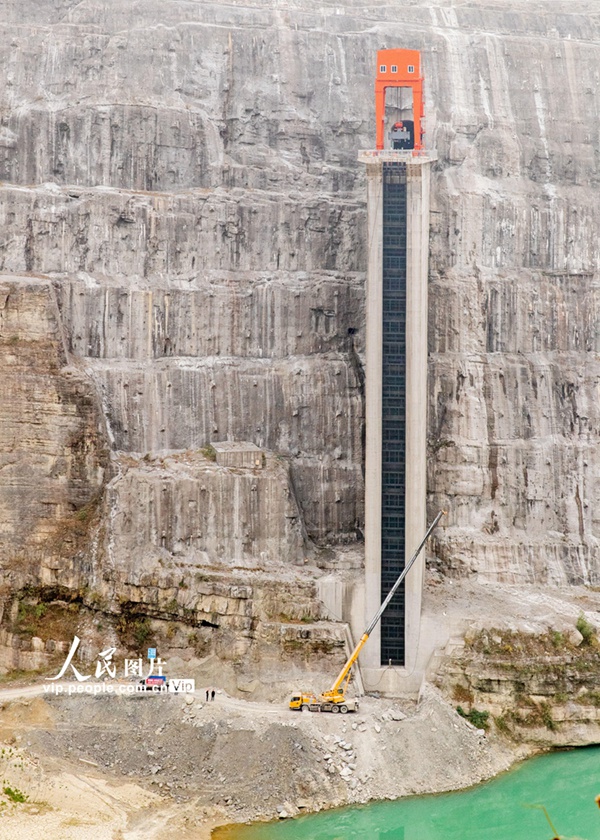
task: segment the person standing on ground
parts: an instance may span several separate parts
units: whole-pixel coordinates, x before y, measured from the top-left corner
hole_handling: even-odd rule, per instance
[[[209,689],[206,689],[206,702],[210,701],[209,700]]]
[[[215,691],[216,690],[212,689],[211,694],[211,700],[214,701],[215,697]]]

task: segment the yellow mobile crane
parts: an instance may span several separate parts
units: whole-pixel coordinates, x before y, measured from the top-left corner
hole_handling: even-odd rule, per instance
[[[290,710],[330,711],[334,713],[345,713],[358,710],[358,701],[354,699],[346,699],[345,694],[350,678],[352,665],[357,661],[359,654],[397,590],[416,561],[430,535],[441,519],[445,515],[445,511],[440,511],[432,522],[420,544],[403,570],[349,657],[331,688],[318,696],[311,693],[297,692],[293,694],[289,702]]]

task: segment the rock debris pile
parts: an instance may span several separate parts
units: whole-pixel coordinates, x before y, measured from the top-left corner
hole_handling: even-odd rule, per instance
[[[458,716],[435,689],[428,688],[419,704],[407,703],[402,708],[388,701],[364,697],[361,713],[335,716],[325,713],[291,712],[282,704],[241,702],[219,692],[214,703],[205,703],[199,697],[139,696],[128,698],[55,698],[36,701],[37,726],[24,716],[22,729],[14,727],[12,741],[42,769],[59,759],[64,773],[90,774],[116,784],[134,784],[156,798],[164,812],[174,804],[200,822],[215,818],[222,823],[287,817],[340,805],[462,787],[493,775],[508,766],[513,756],[501,743],[489,740]]]

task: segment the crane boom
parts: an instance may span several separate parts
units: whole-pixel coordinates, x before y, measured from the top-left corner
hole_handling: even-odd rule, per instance
[[[401,584],[416,561],[430,535],[446,512],[442,510],[437,515],[427,530],[420,544],[401,573],[352,652],[337,678],[329,691],[323,693],[323,697],[332,698],[339,693],[340,688],[345,679],[349,680],[351,668],[358,658],[360,652],[366,643],[370,635]]]

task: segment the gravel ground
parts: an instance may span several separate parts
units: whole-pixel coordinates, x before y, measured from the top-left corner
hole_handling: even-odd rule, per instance
[[[30,798],[24,803],[14,803],[0,795],[1,840],[57,836],[69,840],[93,836],[95,840],[151,840],[176,831],[181,838],[207,839],[214,824],[289,816],[344,804],[461,788],[493,776],[532,752],[532,746],[516,747],[497,736],[487,736],[464,720],[431,684],[425,683],[418,702],[363,698],[357,714],[339,715],[289,712],[285,702],[250,702],[218,692],[214,702],[205,703],[204,689],[192,696],[160,695],[59,697],[38,693],[32,685],[0,692],[0,777],[5,785],[21,790]],[[530,632],[573,627],[579,613],[598,626],[600,593],[588,589],[550,590],[532,587],[480,585],[471,581],[437,581],[430,576],[425,597],[424,628],[434,628],[441,644],[458,642],[464,633],[483,626],[503,626]]]
[[[93,823],[102,829],[94,837],[150,838],[164,836],[164,828],[175,824],[197,838],[199,830],[218,823],[280,817],[342,804],[464,787],[498,773],[513,762],[515,753],[499,742],[492,742],[457,715],[435,689],[427,687],[419,704],[364,698],[358,714],[339,715],[289,712],[282,704],[259,704],[231,698],[219,691],[213,703],[205,703],[203,691],[189,697],[165,696],[40,698],[15,700],[3,706],[0,719],[0,734],[20,758],[5,760],[4,776],[30,796],[30,803],[7,806],[8,820],[2,819],[5,832],[16,819],[20,831],[37,823],[54,828],[59,815],[64,839],[83,837]],[[83,815],[73,806],[89,801],[89,806]],[[6,839],[26,836],[18,833],[1,835]]]

